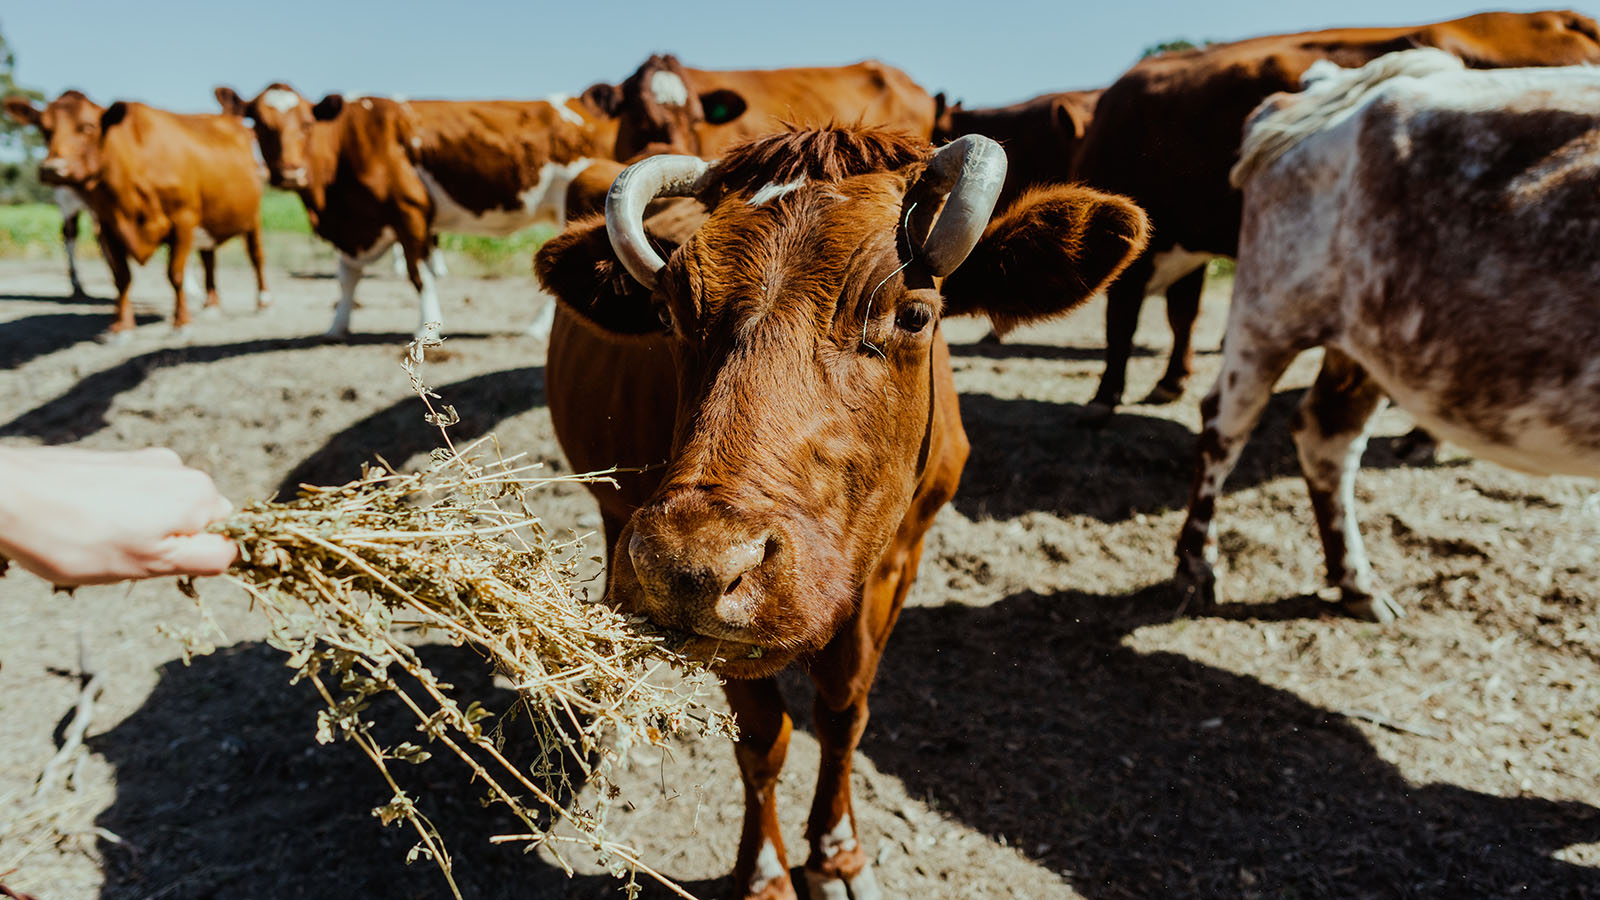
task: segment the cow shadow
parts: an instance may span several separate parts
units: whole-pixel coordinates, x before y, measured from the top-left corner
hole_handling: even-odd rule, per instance
[[[293,497],[301,484],[341,484],[359,477],[363,464],[378,456],[396,466],[418,453],[430,451],[441,444],[437,430],[419,426],[427,410],[419,397],[410,397],[361,419],[329,437],[323,446],[295,466],[278,485],[277,496],[285,500]],[[432,388],[442,398],[434,403],[454,406],[461,420],[449,428],[450,437],[458,446],[490,432],[499,422],[546,403],[544,366],[531,366],[488,373]]]
[[[92,314],[62,313],[48,313],[11,320],[0,324],[0,370],[16,369],[35,359],[42,358],[84,342],[97,340],[105,334],[109,316]],[[135,317],[136,323],[142,325],[157,321],[159,317],[152,314],[140,314]]]
[[[1105,359],[1105,348],[1022,342],[997,342],[980,340],[968,343],[950,343],[949,347],[952,357],[960,357],[1002,360],[1021,358],[1060,361],[1099,362]],[[1150,357],[1156,355],[1156,351],[1148,347],[1136,345],[1131,352],[1131,357]]]
[[[1257,680],[1167,652],[1140,653],[1123,643],[1134,628],[1168,619],[1171,605],[1162,586],[1125,596],[1017,593],[989,607],[913,607],[902,612],[871,693],[872,720],[860,749],[879,771],[902,780],[908,793],[1066,877],[1085,898],[1242,897],[1600,896],[1600,871],[1551,858],[1559,847],[1600,839],[1600,809],[1582,803],[1496,796],[1449,784],[1413,784],[1379,755],[1361,732],[1340,715]],[[810,723],[808,679],[785,676],[797,723]]]
[[[23,413],[0,427],[0,436],[32,437],[49,444],[71,443],[92,435],[108,426],[106,415],[118,395],[138,387],[156,370],[193,363],[207,363],[252,354],[305,349],[327,344],[321,335],[291,338],[259,339],[223,344],[172,346],[141,353],[81,379],[63,394]],[[364,333],[353,335],[342,343],[347,346],[390,345],[402,347],[413,338],[409,333]],[[499,336],[485,333],[451,333],[452,340],[489,338]]]
[[[1027,399],[1005,399],[982,393],[964,393],[959,396],[962,419],[972,449],[953,505],[969,519],[1010,519],[1033,511],[1088,516],[1108,524],[1185,507],[1191,486],[1197,435],[1189,426],[1127,408],[1104,424],[1085,425],[1085,406]],[[1290,428],[1304,392],[1303,388],[1275,392],[1224,488],[1231,492],[1281,478],[1302,478]],[[1399,436],[1371,439],[1361,465],[1365,470],[1404,466]]]
[[[116,799],[96,817],[96,825],[121,840],[99,842],[106,878],[99,897],[108,900],[140,898],[279,897],[327,898],[376,897],[416,898],[448,896],[444,879],[427,858],[404,862],[418,835],[403,823],[382,827],[370,811],[388,802],[392,792],[370,760],[352,743],[319,746],[314,737],[322,702],[308,683],[290,686],[284,654],[257,641],[228,646],[187,666],[176,660],[162,666],[158,684],[137,712],[88,743],[116,769]],[[464,896],[476,898],[547,898],[616,895],[617,881],[604,877],[569,879],[563,871],[513,844],[490,844],[493,835],[523,833],[528,829],[501,805],[483,805],[486,792],[449,750],[433,745],[434,758],[420,767],[391,762],[390,772],[439,832],[452,856],[454,877]],[[423,662],[461,696],[479,700],[498,717],[513,705],[513,692],[496,686],[485,661],[469,647],[426,646],[418,649]],[[393,695],[383,695],[364,712],[381,744],[425,743],[412,726],[414,720]],[[525,769],[537,761],[531,738],[514,722],[506,727],[503,754]]]
[[[50,303],[62,305],[78,305],[103,307],[109,314],[114,308],[114,298],[99,298],[89,295],[54,294],[47,295],[35,294],[0,293],[0,302],[8,301],[42,303]]]

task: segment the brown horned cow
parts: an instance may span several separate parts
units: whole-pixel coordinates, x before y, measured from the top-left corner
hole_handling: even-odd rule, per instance
[[[338,250],[340,296],[328,336],[348,337],[356,287],[366,267],[396,243],[404,252],[407,274],[419,297],[418,336],[443,323],[430,258],[437,232],[505,235],[542,221],[564,223],[570,209],[587,212],[598,209],[607,186],[620,168],[609,160],[614,125],[582,101],[558,96],[543,101],[411,101],[330,94],[314,105],[285,83],[274,83],[248,102],[226,85],[214,92],[223,109],[251,119],[274,185],[299,193],[314,231]],[[538,334],[539,321],[528,331]]]
[[[77,91],[67,91],[42,110],[7,100],[8,112],[20,118],[28,116],[47,133],[49,150],[39,169],[42,181],[68,188],[82,196],[96,220],[101,247],[118,291],[116,317],[109,329],[112,336],[123,336],[135,326],[129,294],[131,279],[128,257],[144,265],[161,245],[169,248],[168,277],[176,296],[173,326],[182,330],[190,320],[184,283],[189,250],[198,248],[205,274],[206,309],[220,307],[215,280],[215,247],[242,234],[256,276],[258,309],[270,305],[263,274],[259,209],[262,187],[249,132],[240,120],[232,116],[176,114],[137,103],[117,102],[105,110]]]
[[[1353,487],[1370,420],[1390,397],[1428,429],[1486,459],[1531,472],[1600,475],[1600,201],[1600,69],[1589,67],[1472,72],[1447,53],[1421,49],[1389,55],[1357,70],[1320,66],[1305,93],[1276,95],[1253,117],[1235,177],[1245,190],[1239,264],[1220,374],[1202,408],[1205,417],[1188,517],[1177,546],[1179,583],[1200,611],[1216,602],[1214,511],[1220,490],[1284,369],[1306,348],[1326,347],[1322,370],[1303,401],[1293,432],[1327,558],[1327,578],[1349,613],[1382,622],[1401,614],[1398,605],[1375,584],[1354,516]]]
[[[945,108],[942,94],[935,97],[940,107],[933,133],[936,145],[966,134],[980,134],[996,140],[1007,151],[1008,173],[1000,204],[1002,210],[1028,187],[1044,184],[1064,184],[1073,181],[1073,168],[1081,143],[1093,118],[1095,108],[1103,89],[1047,93],[1008,106],[968,109],[958,102]]]
[[[1145,295],[1166,292],[1168,317],[1174,336],[1168,367],[1149,399],[1162,403],[1180,397],[1193,368],[1192,334],[1209,257],[1237,255],[1241,198],[1228,181],[1247,114],[1272,93],[1298,90],[1301,74],[1318,59],[1356,67],[1387,53],[1415,47],[1435,47],[1455,54],[1475,68],[1600,64],[1600,30],[1593,19],[1571,12],[1495,13],[1415,27],[1341,29],[1264,37],[1159,55],[1139,62],[1104,92],[1080,153],[1076,176],[1084,183],[1131,197],[1149,212],[1153,228],[1150,249],[1108,289],[1106,369],[1091,405],[1102,416],[1120,404],[1139,311]]]
[[[741,140],[781,130],[788,124],[815,127],[836,122],[875,125],[902,129],[925,139],[931,134],[935,115],[935,100],[903,71],[872,59],[847,66],[749,70],[708,70],[685,67],[673,55],[653,55],[619,86],[595,85],[586,96],[610,97],[610,111],[618,118],[614,158],[628,162],[644,152],[666,152],[714,157]]]
[[[955,491],[968,449],[939,322],[944,315],[983,312],[1002,322],[1051,316],[1086,299],[1143,245],[1143,213],[1124,200],[1071,185],[1026,194],[1007,214],[988,221],[1004,180],[1004,152],[984,137],[968,136],[935,151],[921,139],[872,127],[776,133],[733,148],[711,165],[693,156],[656,155],[626,169],[612,188],[604,219],[578,223],[540,249],[536,273],[560,303],[548,359],[549,407],[560,443],[577,470],[642,466],[613,487],[593,486],[610,548],[607,602],[690,634],[693,652],[716,660],[741,731],[735,752],[745,785],[746,810],[734,874],[737,897],[794,898],[774,794],[792,726],[773,675],[793,661],[805,666],[817,687],[816,733],[822,748],[821,772],[808,822],[805,873],[812,897],[877,897],[848,792],[852,757],[866,723],[868,693],[882,652],[917,569],[924,532]],[[655,229],[641,217],[648,203],[660,196],[694,196],[708,211],[698,229]]]

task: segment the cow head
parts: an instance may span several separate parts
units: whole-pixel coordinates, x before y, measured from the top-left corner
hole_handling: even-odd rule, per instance
[[[623,170],[608,197],[605,219],[577,223],[539,250],[536,267],[540,280],[587,327],[616,340],[666,340],[674,358],[678,400],[671,456],[657,490],[625,526],[613,551],[608,601],[699,637],[693,652],[723,657],[722,672],[733,677],[762,676],[825,644],[860,602],[863,586],[907,512],[929,452],[943,353],[938,321],[943,315],[986,312],[1005,319],[1031,319],[1058,313],[1086,299],[1144,246],[1146,219],[1130,202],[1075,186],[1031,195],[995,223],[988,222],[1005,173],[1004,153],[989,139],[968,136],[938,151],[897,132],[855,127],[770,135],[742,145],[714,164],[686,156],[654,156]],[[709,214],[692,234],[647,235],[641,214],[653,199],[672,195],[696,197]]]
[[[104,110],[77,90],[68,90],[42,109],[23,97],[6,97],[5,104],[7,113],[21,123],[38,127],[44,135],[47,145],[47,155],[40,165],[40,180],[49,184],[83,186],[98,176],[100,165],[100,140]]]
[[[697,155],[702,151],[698,128],[704,125],[720,125],[735,121],[747,111],[747,102],[739,93],[724,88],[697,93],[683,65],[673,55],[652,55],[638,70],[618,87],[612,105],[618,120],[615,157],[622,160],[631,159],[647,149]]]
[[[270,85],[252,100],[246,102],[230,87],[218,86],[214,95],[225,113],[246,118],[251,122],[273,186],[292,190],[306,187],[309,182],[310,138],[313,124],[318,121],[330,121],[338,117],[343,108],[343,96],[331,93],[314,106],[289,85],[279,82]]]

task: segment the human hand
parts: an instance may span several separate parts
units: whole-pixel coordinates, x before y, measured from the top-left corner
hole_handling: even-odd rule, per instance
[[[57,585],[72,586],[169,575],[210,575],[222,573],[237,557],[237,547],[222,535],[204,532],[207,525],[228,515],[232,507],[203,472],[184,466],[174,452],[163,447],[127,452],[108,452],[56,447],[37,448],[0,448],[0,554]]]

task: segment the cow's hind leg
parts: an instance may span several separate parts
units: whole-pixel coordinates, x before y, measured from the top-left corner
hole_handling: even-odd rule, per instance
[[[204,315],[213,317],[220,314],[220,298],[217,287],[216,278],[216,248],[200,249],[198,253],[202,264],[204,279],[205,299],[202,311]]]
[[[795,900],[776,810],[776,788],[792,732],[792,723],[775,678],[747,680],[730,679],[723,686],[739,730],[735,751],[744,787],[745,812],[734,876],[734,896],[746,900]]]
[[[83,298],[87,296],[79,277],[75,252],[79,229],[80,215],[76,209],[64,216],[62,224],[62,238],[67,258],[68,270],[73,299]]]
[[[1373,416],[1386,402],[1385,394],[1356,362],[1330,347],[1314,385],[1305,396],[1292,431],[1325,551],[1328,583],[1338,589],[1343,608],[1352,616],[1378,622],[1390,622],[1403,612],[1391,598],[1374,588],[1374,580],[1353,511],[1353,485],[1367,441],[1367,429]]]
[[[1126,380],[1126,372],[1147,284],[1154,270],[1149,257],[1145,256],[1131,264],[1106,291],[1106,365],[1097,391],[1085,414],[1091,420],[1107,419],[1121,402]]]
[[[1300,349],[1279,346],[1241,328],[1238,335],[1231,330],[1225,342],[1225,364],[1209,394],[1202,402],[1202,430],[1197,443],[1196,464],[1186,520],[1178,537],[1175,583],[1184,599],[1179,610],[1197,614],[1209,612],[1221,598],[1214,567],[1217,560],[1214,519],[1217,496],[1270,398],[1272,387]]]
[[[1194,366],[1193,334],[1208,268],[1204,265],[1173,283],[1166,291],[1168,320],[1173,336],[1173,345],[1165,374],[1144,402],[1161,404],[1173,402],[1182,397]]]
[[[272,301],[266,282],[264,272],[264,261],[261,230],[258,226],[244,233],[244,238],[247,255],[255,276],[256,286],[256,308],[259,313],[271,307]]]

